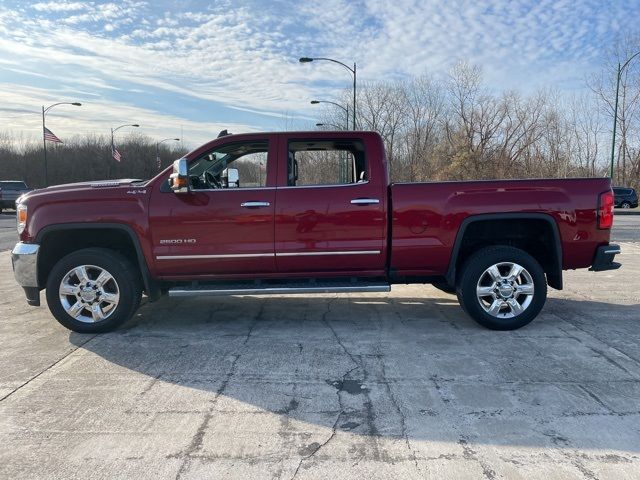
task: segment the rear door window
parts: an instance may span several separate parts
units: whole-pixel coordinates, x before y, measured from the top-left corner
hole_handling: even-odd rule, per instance
[[[367,169],[364,146],[360,140],[312,140],[290,140],[288,151],[288,186],[313,186],[340,185],[362,183],[368,181]]]

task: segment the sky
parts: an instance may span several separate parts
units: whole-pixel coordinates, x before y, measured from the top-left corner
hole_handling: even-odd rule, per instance
[[[585,89],[585,77],[601,69],[606,54],[620,34],[636,30],[640,11],[640,0],[540,0],[460,0],[438,1],[423,0],[225,1],[30,1],[0,0],[0,130],[35,141],[41,139],[41,107],[62,101],[83,102],[81,107],[61,105],[47,113],[47,127],[62,139],[85,134],[109,135],[109,129],[125,123],[140,123],[138,131],[156,139],[184,136],[185,146],[194,147],[215,137],[222,128],[234,133],[312,127],[321,115],[320,106],[308,103],[313,99],[334,100],[352,84],[349,71],[329,62],[298,63],[299,56],[333,58],[357,66],[359,82],[399,79],[424,74],[442,77],[461,59],[482,67],[486,85],[493,90],[516,89],[526,94],[545,87],[566,93]]]

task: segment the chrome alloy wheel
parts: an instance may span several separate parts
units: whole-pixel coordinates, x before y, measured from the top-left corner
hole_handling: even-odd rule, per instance
[[[92,265],[80,265],[71,270],[62,278],[59,289],[59,296],[61,304],[66,312],[76,320],[87,323],[93,323],[105,320],[114,312],[119,302],[120,294],[118,285],[114,277],[106,270],[100,267]]]
[[[502,262],[493,265],[486,269],[479,278],[476,289],[477,298],[484,311],[497,318],[513,318],[524,312],[532,302],[534,295],[534,283],[531,275],[525,268],[518,264],[510,262]]]

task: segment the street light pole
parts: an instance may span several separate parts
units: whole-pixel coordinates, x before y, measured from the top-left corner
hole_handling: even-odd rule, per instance
[[[334,105],[340,108],[345,112],[346,116],[346,128],[348,131],[349,127],[349,112],[348,107],[346,107],[338,103],[330,101],[320,100],[313,100],[309,103],[314,104],[326,103]]]
[[[114,144],[114,133],[118,130],[124,127],[130,126],[133,127],[140,127],[140,125],[138,124],[124,124],[115,128],[111,128],[111,145],[113,150]]]
[[[42,120],[43,132],[42,130],[43,138],[44,164],[44,186],[47,187],[48,185],[48,175],[47,154],[45,132],[46,132],[45,119],[46,113],[52,108],[59,105],[66,105],[81,106],[81,103],[77,102],[60,102],[53,104],[46,108],[42,105]]]
[[[114,140],[114,133],[118,130],[124,127],[130,126],[133,127],[140,127],[140,125],[138,124],[124,124],[119,126],[114,129],[112,126],[111,131],[111,157],[107,163],[107,178],[110,178],[111,164],[111,159],[113,159],[114,151],[115,147]]]
[[[340,65],[350,71],[353,76],[353,130],[356,130],[356,100],[357,96],[356,91],[357,85],[356,81],[357,73],[357,66],[355,61],[352,68],[344,63],[334,59],[323,57],[302,57],[298,59],[300,63],[308,63],[313,61],[320,60],[329,61]]]
[[[159,145],[167,141],[180,141],[180,139],[178,138],[166,138],[162,140],[157,142],[156,143],[156,151],[157,169],[160,170],[161,168],[161,162],[159,154]]]
[[[640,55],[640,52],[637,52],[626,60],[626,62],[621,66],[620,62],[618,62],[616,90],[614,109],[612,143],[610,165],[610,177],[613,182],[614,165],[615,145],[617,126],[618,98],[619,100],[619,89],[621,77],[623,71],[628,65],[636,56]]]
[[[47,162],[47,151],[46,147],[45,126],[45,108],[43,104],[42,109],[42,121],[43,129],[42,133],[43,137],[44,164],[44,186],[47,187],[48,185],[48,180],[47,169],[48,171]]]

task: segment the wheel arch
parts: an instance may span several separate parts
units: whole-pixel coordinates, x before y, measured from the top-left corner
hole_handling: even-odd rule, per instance
[[[69,223],[48,225],[40,230],[36,236],[35,242],[41,245],[41,251],[38,260],[38,285],[45,285],[47,277],[56,261],[62,256],[81,248],[96,247],[103,247],[118,251],[125,249],[121,251],[133,264],[137,266],[141,281],[150,301],[156,301],[161,295],[159,284],[151,275],[138,237],[131,227],[125,224],[115,223],[101,223]],[[70,237],[74,232],[78,238]]]
[[[488,214],[471,215],[463,220],[456,236],[445,278],[449,285],[455,285],[459,268],[468,255],[465,251],[465,245],[466,235],[471,232],[483,223],[487,226],[499,224],[505,225],[520,221],[537,223],[542,222],[547,229],[545,233],[551,236],[551,248],[548,261],[541,261],[539,253],[530,251],[520,245],[509,243],[514,239],[500,234],[496,234],[494,243],[481,242],[477,248],[485,246],[502,244],[518,247],[529,253],[540,262],[547,277],[547,281],[550,286],[559,290],[563,288],[562,265],[562,245],[558,226],[552,216],[544,213],[492,213]]]

